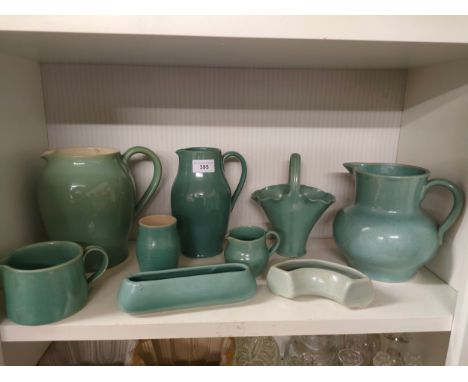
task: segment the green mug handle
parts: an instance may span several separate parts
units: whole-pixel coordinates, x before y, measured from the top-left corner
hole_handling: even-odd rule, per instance
[[[97,271],[96,271],[86,279],[86,280],[88,284],[88,290],[90,287],[92,282],[93,282],[99,278],[107,269],[109,260],[108,261],[108,256],[104,249],[103,248],[98,246],[90,245],[85,248],[83,258],[83,262],[85,263],[87,256],[92,252],[96,252],[100,254],[101,258],[101,263]]]
[[[290,189],[289,194],[292,195],[299,195],[300,191],[300,176],[301,162],[301,158],[298,153],[294,153],[290,155],[289,172],[289,185]]]
[[[122,160],[128,169],[129,167],[129,161],[132,156],[136,154],[141,154],[145,156],[150,159],[153,163],[153,175],[149,185],[144,193],[140,199],[135,205],[134,212],[135,216],[139,214],[148,203],[156,191],[160,181],[162,173],[162,168],[161,163],[157,155],[151,150],[147,148],[140,146],[136,146],[127,150],[122,156]]]
[[[446,232],[455,222],[459,216],[462,211],[464,204],[464,196],[463,192],[460,188],[450,181],[445,179],[432,179],[427,182],[423,189],[421,201],[424,198],[429,188],[436,186],[440,186],[445,188],[449,190],[453,197],[453,203],[452,208],[448,215],[443,222],[439,225],[438,234],[439,244],[441,244],[443,239]]]
[[[275,241],[272,246],[268,249],[269,255],[270,256],[277,250],[280,244],[280,238],[279,234],[276,231],[270,230],[266,232],[265,237],[270,236],[270,235],[275,237]]]
[[[228,159],[231,157],[234,157],[239,160],[239,161],[241,165],[241,175],[237,186],[231,198],[231,212],[233,208],[245,183],[246,178],[247,174],[247,167],[246,162],[243,156],[240,154],[234,151],[229,151],[224,154],[222,158],[223,162],[223,163]]]

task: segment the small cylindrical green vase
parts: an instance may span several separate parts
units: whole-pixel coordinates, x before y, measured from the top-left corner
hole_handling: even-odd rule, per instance
[[[177,220],[173,216],[167,215],[153,215],[140,218],[136,246],[136,254],[141,272],[170,269],[177,268],[180,251],[179,239],[176,224]]]

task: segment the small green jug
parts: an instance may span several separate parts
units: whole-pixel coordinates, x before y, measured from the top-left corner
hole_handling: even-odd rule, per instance
[[[224,253],[225,261],[229,263],[242,263],[248,266],[255,278],[263,272],[267,265],[269,258],[277,249],[280,244],[280,238],[277,232],[271,230],[267,231],[259,227],[251,226],[242,226],[230,230],[228,236],[226,237],[227,243]],[[275,238],[275,242],[268,249],[266,239],[270,235]]]

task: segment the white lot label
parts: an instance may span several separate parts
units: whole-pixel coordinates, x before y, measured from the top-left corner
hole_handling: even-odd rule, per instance
[[[192,160],[192,172],[195,173],[213,173],[215,172],[215,168],[214,159],[210,159],[212,160]]]

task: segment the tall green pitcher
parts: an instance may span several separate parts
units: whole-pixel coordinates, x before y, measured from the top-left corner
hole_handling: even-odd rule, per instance
[[[47,162],[38,183],[38,198],[40,213],[50,240],[61,240],[78,242],[82,245],[98,245],[104,248],[109,258],[109,267],[119,264],[127,258],[128,252],[127,240],[134,219],[148,203],[158,187],[162,171],[160,162],[155,153],[145,147],[132,147],[122,155],[116,149],[97,147],[78,147],[46,151],[42,156]],[[141,198],[137,201],[135,183],[128,165],[131,157],[136,154],[142,154],[152,161],[154,168],[152,180]],[[86,264],[88,271],[97,269],[98,260],[91,256]]]
[[[240,154],[232,151],[222,154],[218,148],[194,147],[179,150],[175,153],[179,156],[179,165],[178,172],[172,187],[171,198],[172,215],[176,217],[181,244],[182,253],[189,257],[210,257],[219,254],[222,250],[222,244],[227,230],[230,213],[233,208],[245,182],[247,171],[246,162]],[[233,194],[224,176],[224,162],[231,157],[238,159],[242,167],[242,171],[239,182]]]

